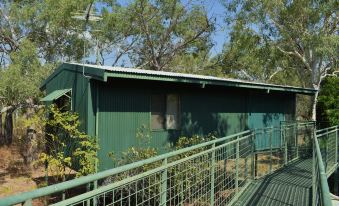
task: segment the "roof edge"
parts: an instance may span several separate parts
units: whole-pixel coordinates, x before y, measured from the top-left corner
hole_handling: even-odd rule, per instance
[[[211,76],[207,76],[191,74],[178,73],[159,71],[148,70],[144,70],[133,68],[113,67],[87,64],[71,63],[65,62],[60,65],[57,68],[40,86],[40,90],[44,90],[47,83],[65,69],[74,71],[78,73],[82,72],[86,75],[88,75],[95,79],[102,81],[107,81],[108,78],[115,78],[138,79],[145,80],[162,81],[182,83],[189,83],[209,85],[215,85],[233,87],[248,88],[266,90],[290,92],[309,95],[314,95],[318,90],[311,88],[305,88],[292,86],[280,85],[266,83],[252,82],[243,80],[235,79],[222,78]]]

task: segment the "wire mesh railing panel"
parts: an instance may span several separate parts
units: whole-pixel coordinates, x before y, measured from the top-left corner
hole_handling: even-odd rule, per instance
[[[334,127],[328,128],[315,131],[315,135],[313,139],[313,163],[312,186],[312,197],[313,205],[324,205],[328,206],[332,205],[330,197],[329,187],[327,181],[327,176],[331,174],[337,167],[338,159],[337,146],[338,148],[338,126]]]
[[[305,158],[310,158],[312,155],[312,140],[314,137],[315,123],[314,125],[312,121],[310,124],[305,124],[298,125],[297,139],[298,149],[298,157]]]
[[[300,125],[296,123],[291,124],[243,132],[175,151],[162,155],[85,177],[59,184],[54,187],[47,187],[42,196],[36,193],[29,193],[28,197],[32,199],[72,189],[80,185],[96,183],[97,187],[91,190],[57,203],[56,205],[136,205],[140,206],[149,205],[160,205],[164,206],[181,205],[226,205],[234,202],[241,193],[253,179],[264,176],[271,173],[302,155],[302,150],[312,151],[309,147],[311,142],[309,134],[303,134],[312,130],[305,124]],[[328,162],[332,165],[333,153],[332,149],[328,154]],[[333,137],[329,134],[329,140],[325,145],[331,146]],[[8,201],[20,203],[23,198]]]
[[[338,128],[336,127],[330,127],[332,128],[327,128],[320,130],[317,131],[316,134],[319,145],[319,147],[321,154],[325,170],[328,174],[331,174],[336,167],[338,162],[338,149],[337,151],[338,145]]]

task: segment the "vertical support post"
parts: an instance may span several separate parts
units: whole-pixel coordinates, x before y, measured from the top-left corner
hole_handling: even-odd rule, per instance
[[[48,163],[46,159],[45,164],[45,183],[48,187],[49,184],[48,179],[49,178],[48,173]],[[47,198],[43,198],[43,203],[44,205],[48,205],[48,203]]]
[[[239,181],[239,136],[237,136],[236,149],[236,178],[235,183],[236,195],[239,191],[238,187],[239,183],[238,185]]]
[[[215,193],[214,195],[215,181],[215,143],[213,143],[212,147],[213,151],[212,149],[211,160],[211,170],[210,168],[211,176],[211,180],[210,178],[211,183],[210,194],[210,205],[213,206],[214,206],[215,198],[214,200]]]
[[[338,162],[338,128],[337,126],[335,133],[335,164],[339,163]]]
[[[317,188],[316,181],[317,176],[316,173],[316,165],[315,162],[316,164],[315,148],[316,150],[315,145],[315,140],[316,136],[315,135],[315,131],[312,133],[314,134],[314,138],[312,140],[312,206],[316,206],[315,203],[316,205],[316,200],[317,196],[316,198],[317,189],[316,186]]]
[[[273,172],[272,171],[273,158],[272,155],[273,157],[272,150],[272,143],[273,129],[273,125],[270,129],[269,137],[270,151],[270,155],[269,159],[270,158],[269,173]]]
[[[325,172],[327,172],[328,166],[328,160],[329,162],[328,157],[328,153],[329,147],[328,149],[329,137],[329,130],[327,127],[326,132],[326,139],[325,146],[326,144],[325,153],[325,164],[324,162],[325,166]]]
[[[244,175],[245,180],[246,179],[248,175],[248,158],[246,155],[245,160],[245,166],[244,170],[245,168]]]
[[[93,205],[96,206],[97,206],[97,198],[95,195],[93,198]],[[96,179],[93,183],[93,190],[97,189],[97,181]]]
[[[91,183],[88,183],[86,186],[86,190],[88,193],[91,189]],[[91,202],[90,199],[87,199],[86,204],[87,206],[91,206]]]
[[[62,200],[65,200],[66,198],[66,192],[64,189],[62,192]],[[64,183],[66,180],[65,175],[63,175],[62,180]]]
[[[251,164],[252,172],[251,170],[252,174],[251,173],[252,177],[253,181],[255,178],[255,144],[254,142],[255,138],[255,134],[252,130],[251,139],[251,145],[252,143],[251,148]]]
[[[285,131],[287,127],[285,128],[284,128],[282,132],[284,140],[284,164],[286,165],[288,162],[288,155],[287,140],[286,133]]]
[[[295,138],[296,155],[296,159],[297,158],[299,157],[299,153],[298,140],[298,124],[297,122],[294,128]]]
[[[167,201],[167,167],[162,171],[161,175],[160,190],[160,205],[162,206],[166,205]],[[162,164],[165,166],[167,166],[167,158],[164,159]]]

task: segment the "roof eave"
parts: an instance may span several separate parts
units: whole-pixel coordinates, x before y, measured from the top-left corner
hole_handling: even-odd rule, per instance
[[[181,83],[191,83],[195,84],[214,85],[233,87],[246,88],[258,89],[265,90],[292,92],[294,93],[310,95],[314,95],[317,90],[308,88],[287,87],[276,85],[262,85],[253,83],[243,82],[219,81],[221,80],[208,80],[189,78],[168,77],[162,76],[149,75],[130,73],[120,73],[116,72],[106,71],[104,79],[107,81],[107,78],[119,78],[134,79],[160,81],[172,82]]]

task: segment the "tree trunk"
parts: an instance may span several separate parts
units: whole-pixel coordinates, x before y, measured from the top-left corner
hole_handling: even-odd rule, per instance
[[[28,126],[26,131],[26,135],[24,138],[23,145],[21,146],[25,147],[21,149],[21,154],[24,160],[24,162],[27,166],[35,159],[37,159],[37,137],[34,123],[32,123],[32,124]],[[26,113],[26,117],[27,119],[31,118],[34,114],[35,112],[34,108],[30,107],[28,107]],[[32,105],[34,100],[30,99],[26,102]]]
[[[318,99],[319,92],[319,88],[314,88],[317,89],[316,93],[314,95],[312,107],[312,121],[316,121],[316,111]]]
[[[12,143],[13,137],[13,115],[14,109],[11,108],[6,111],[5,120],[4,130],[5,134],[5,143],[8,145]]]

